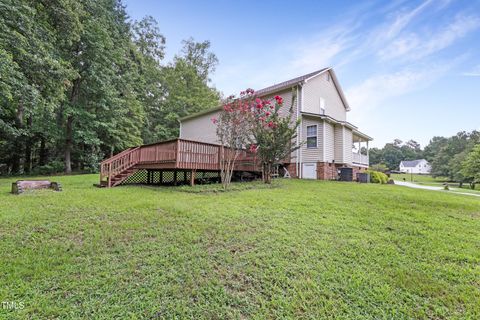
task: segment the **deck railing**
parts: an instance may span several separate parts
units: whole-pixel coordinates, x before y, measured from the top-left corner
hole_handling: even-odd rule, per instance
[[[216,145],[193,141],[179,139],[177,142],[178,154],[176,159],[178,168],[198,170],[219,170],[220,167],[219,160],[220,145]]]
[[[370,164],[369,163],[369,159],[368,155],[364,155],[359,153],[353,152],[353,163],[361,164],[366,165]]]
[[[155,163],[174,162],[176,161],[177,145],[176,141],[167,141],[169,142],[159,143],[150,145],[140,146],[140,156],[139,163]]]
[[[125,170],[137,164],[140,158],[140,146],[135,148],[130,148],[102,162],[100,166],[100,182],[107,180],[108,187],[112,186],[111,185],[111,178],[121,173]]]
[[[164,168],[177,169],[202,170],[220,170],[221,156],[221,150],[222,146],[218,145],[188,140],[178,139],[174,140],[132,148],[126,150],[102,162],[100,168],[100,178],[101,182],[106,180],[109,187],[113,176],[120,175],[123,171],[138,165],[149,165],[162,164]],[[248,171],[259,171],[260,167],[254,154],[245,150],[237,150],[239,154],[236,161],[235,170]]]

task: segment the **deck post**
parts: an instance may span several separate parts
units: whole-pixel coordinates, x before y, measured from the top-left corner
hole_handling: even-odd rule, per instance
[[[191,171],[190,184],[193,187],[195,184],[195,179],[196,171],[195,169]]]
[[[159,183],[160,185],[163,184],[163,171],[160,171]]]
[[[187,182],[187,171],[183,171],[183,176],[184,184],[188,183]]]
[[[151,170],[148,170],[147,168],[147,184],[151,184]]]
[[[112,179],[111,172],[111,163],[109,163],[108,168],[108,187],[111,187],[111,177]]]
[[[177,183],[177,170],[175,170],[174,173],[174,184],[176,187]]]

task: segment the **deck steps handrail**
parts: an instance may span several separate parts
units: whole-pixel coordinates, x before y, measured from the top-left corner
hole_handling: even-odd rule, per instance
[[[132,149],[139,148],[137,147],[131,147],[127,149],[126,149],[121,152],[110,157],[102,161],[101,164],[112,161],[124,155],[125,154],[129,153]]]
[[[124,171],[132,167],[138,163],[140,159],[139,155],[139,151],[142,147],[134,147],[136,148],[131,148],[106,160],[101,163],[100,172],[100,178],[102,182],[106,177],[107,181],[108,187],[111,187],[112,179],[114,177],[121,174]]]

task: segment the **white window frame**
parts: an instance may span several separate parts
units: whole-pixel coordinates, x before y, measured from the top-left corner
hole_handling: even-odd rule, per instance
[[[324,98],[322,97],[320,97],[319,100],[320,114],[325,114],[326,102]]]
[[[316,125],[307,125],[306,130],[306,142],[307,149],[313,149],[318,148],[318,125],[314,124]],[[315,146],[308,146],[308,138],[315,138]],[[309,135],[309,130],[307,130],[311,127],[315,127],[315,135]]]

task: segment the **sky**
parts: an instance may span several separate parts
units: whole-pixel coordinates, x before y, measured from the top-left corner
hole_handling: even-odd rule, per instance
[[[412,139],[425,146],[433,136],[451,136],[460,131],[480,130],[480,0],[460,1],[450,0],[404,1],[302,1],[243,1],[213,0],[209,1],[165,0],[124,0],[131,19],[139,19],[149,14],[154,17],[167,41],[166,63],[181,50],[181,40],[192,37],[197,41],[209,40],[213,51],[220,61],[210,83],[226,95],[234,94],[248,87],[259,89],[325,67],[333,67],[351,108],[346,119],[375,140],[370,144],[379,147],[397,138],[405,141]]]

